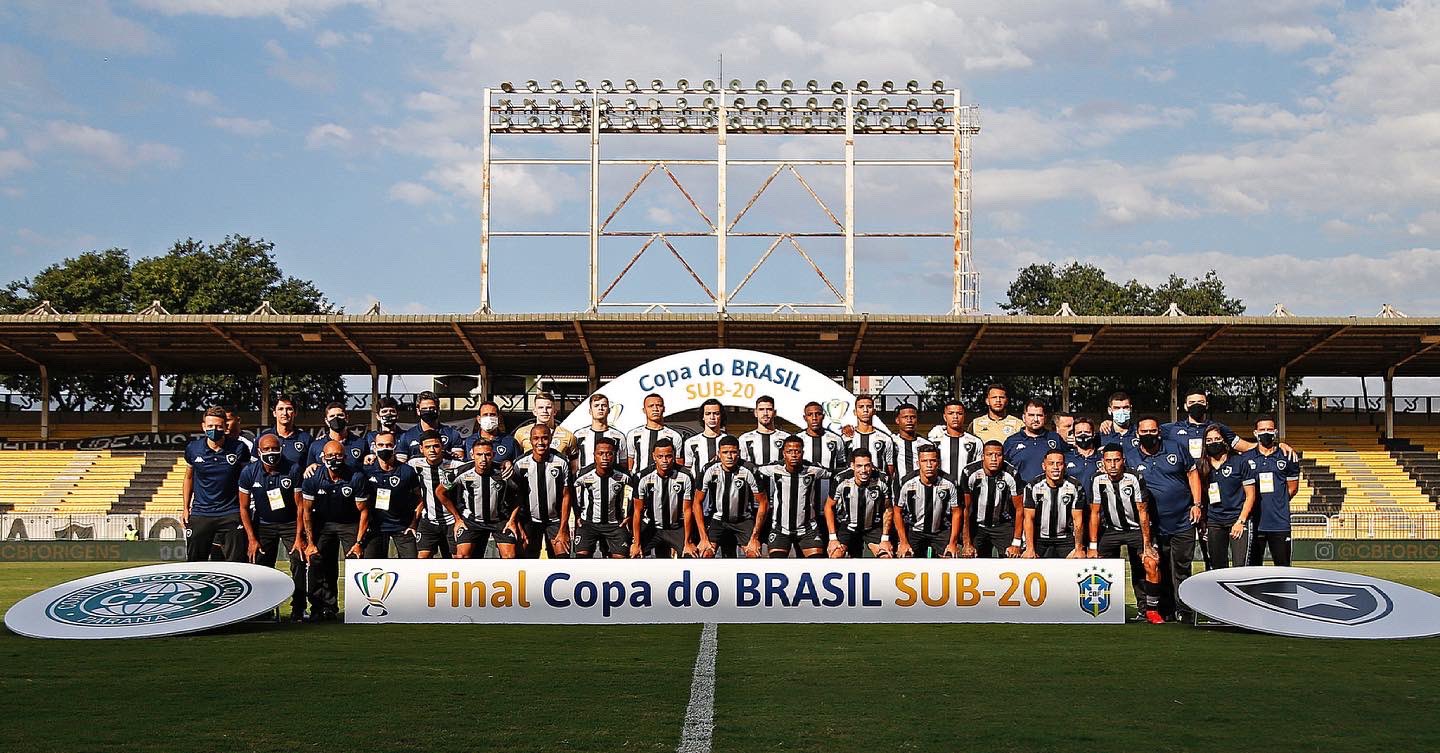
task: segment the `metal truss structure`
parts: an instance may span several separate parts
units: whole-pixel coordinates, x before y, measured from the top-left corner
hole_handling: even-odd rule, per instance
[[[481,313],[490,313],[490,250],[493,237],[586,237],[588,241],[588,312],[608,307],[667,312],[675,308],[703,308],[722,313],[739,308],[766,309],[776,313],[818,309],[855,310],[855,238],[951,238],[953,256],[952,315],[978,312],[978,274],[971,256],[971,138],[980,131],[978,106],[962,104],[960,92],[937,81],[924,89],[914,80],[899,89],[889,80],[874,88],[865,80],[850,88],[837,81],[824,89],[814,79],[799,87],[787,80],[774,87],[762,80],[747,88],[737,79],[722,89],[709,79],[695,87],[683,79],[671,87],[656,79],[647,87],[628,79],[621,88],[606,79],[593,89],[583,80],[568,86],[555,79],[547,87],[532,79],[522,89],[508,83],[484,91],[486,118],[482,148],[481,249]],[[856,166],[951,168],[953,217],[949,232],[857,232],[854,224]],[[589,166],[588,228],[523,231],[491,230],[492,166]],[[736,231],[736,226],[777,179],[789,172],[835,226],[824,231]],[[632,231],[610,230],[610,224],[647,180],[663,176],[677,188],[708,229],[703,231],[656,230]],[[818,277],[830,295],[820,301],[735,302],[735,298],[782,246],[794,251]],[[704,296],[699,301],[619,301],[610,296],[646,253],[661,248],[681,264]],[[712,159],[601,159],[601,136],[605,134],[716,135],[716,156]],[[807,134],[844,135],[843,157],[836,159],[730,159],[726,151],[730,135],[803,135]],[[855,135],[952,135],[953,147],[950,160],[896,158],[856,160]],[[504,134],[589,135],[589,159],[525,157],[492,158],[491,139]],[[601,217],[599,178],[602,166],[644,166],[644,171],[616,205]],[[731,166],[772,166],[770,174],[732,217],[727,195],[727,177]],[[844,167],[844,207],[835,212],[814,190],[799,167]],[[730,238],[772,238],[764,253],[732,288],[726,247]],[[717,201],[708,213],[670,168],[682,165],[715,167]],[[614,279],[600,284],[600,239],[633,237],[641,244]],[[817,263],[801,241],[813,238],[843,238],[844,278],[838,285]],[[715,238],[714,277],[702,274],[670,241],[682,237]],[[557,95],[571,95],[568,105]]]

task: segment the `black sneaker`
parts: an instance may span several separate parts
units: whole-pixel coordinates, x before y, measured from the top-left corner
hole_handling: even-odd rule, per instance
[[[292,609],[289,616],[289,621],[293,623],[302,622],[306,621],[306,615],[303,609]]]

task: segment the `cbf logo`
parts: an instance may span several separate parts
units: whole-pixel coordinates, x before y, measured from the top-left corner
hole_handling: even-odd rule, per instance
[[[1221,582],[1226,590],[1255,605],[1287,615],[1327,623],[1353,626],[1375,621],[1389,614],[1393,608],[1391,600],[1379,589],[1369,585],[1335,582],[1308,577],[1274,576],[1234,582]]]
[[[236,603],[250,593],[251,587],[246,580],[225,574],[196,572],[192,573],[171,573],[131,576],[102,582],[59,597],[46,608],[46,615],[56,621],[69,624],[100,627],[168,623],[203,615]]]
[[[361,610],[362,615],[369,617],[382,617],[388,615],[388,610],[384,604],[384,600],[392,593],[398,580],[398,573],[377,568],[373,568],[367,571],[358,572],[354,575],[353,579],[367,603]]]
[[[1097,568],[1084,571],[1078,583],[1079,593],[1079,605],[1082,610],[1093,617],[1098,617],[1105,613],[1110,607],[1113,582],[1108,572]]]

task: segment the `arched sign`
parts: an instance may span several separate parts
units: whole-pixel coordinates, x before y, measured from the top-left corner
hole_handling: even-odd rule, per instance
[[[820,372],[784,357],[750,350],[720,348],[684,352],[663,357],[631,370],[601,387],[599,391],[609,399],[611,407],[609,424],[622,432],[644,425],[643,402],[645,395],[654,393],[664,397],[667,415],[697,408],[707,399],[713,398],[730,407],[753,408],[756,398],[766,395],[774,398],[778,416],[798,426],[804,427],[803,408],[810,401],[819,402],[825,411],[827,428],[855,423],[853,394]],[[572,431],[590,424],[588,399],[567,417],[562,425]]]

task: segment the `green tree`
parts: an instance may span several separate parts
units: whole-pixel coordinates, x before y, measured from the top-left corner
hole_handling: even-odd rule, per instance
[[[1002,311],[1017,315],[1052,316],[1066,304],[1079,316],[1138,316],[1166,314],[1172,303],[1188,315],[1203,316],[1241,315],[1245,309],[1243,301],[1227,295],[1224,282],[1214,270],[1190,280],[1173,274],[1163,283],[1151,287],[1133,279],[1119,283],[1097,266],[1072,262],[1062,266],[1054,263],[1036,264],[1021,269],[1007,290],[1007,299],[999,304]],[[1076,376],[1071,381],[1071,407],[1075,411],[1098,417],[1105,413],[1108,396],[1117,390],[1129,393],[1140,412],[1169,413],[1169,382],[1163,377]],[[1275,381],[1273,377],[1250,378],[1202,378],[1185,380],[1180,389],[1203,389],[1211,394],[1215,409],[1261,412],[1274,409]],[[993,381],[1008,385],[1013,403],[1034,397],[1058,408],[1061,395],[1060,375],[1040,376],[965,373],[961,399],[974,410],[982,406],[984,388]],[[928,377],[925,404],[935,409],[951,394],[953,377]],[[1300,378],[1292,378],[1289,385],[1291,406],[1303,405],[1309,394],[1300,388]]]

